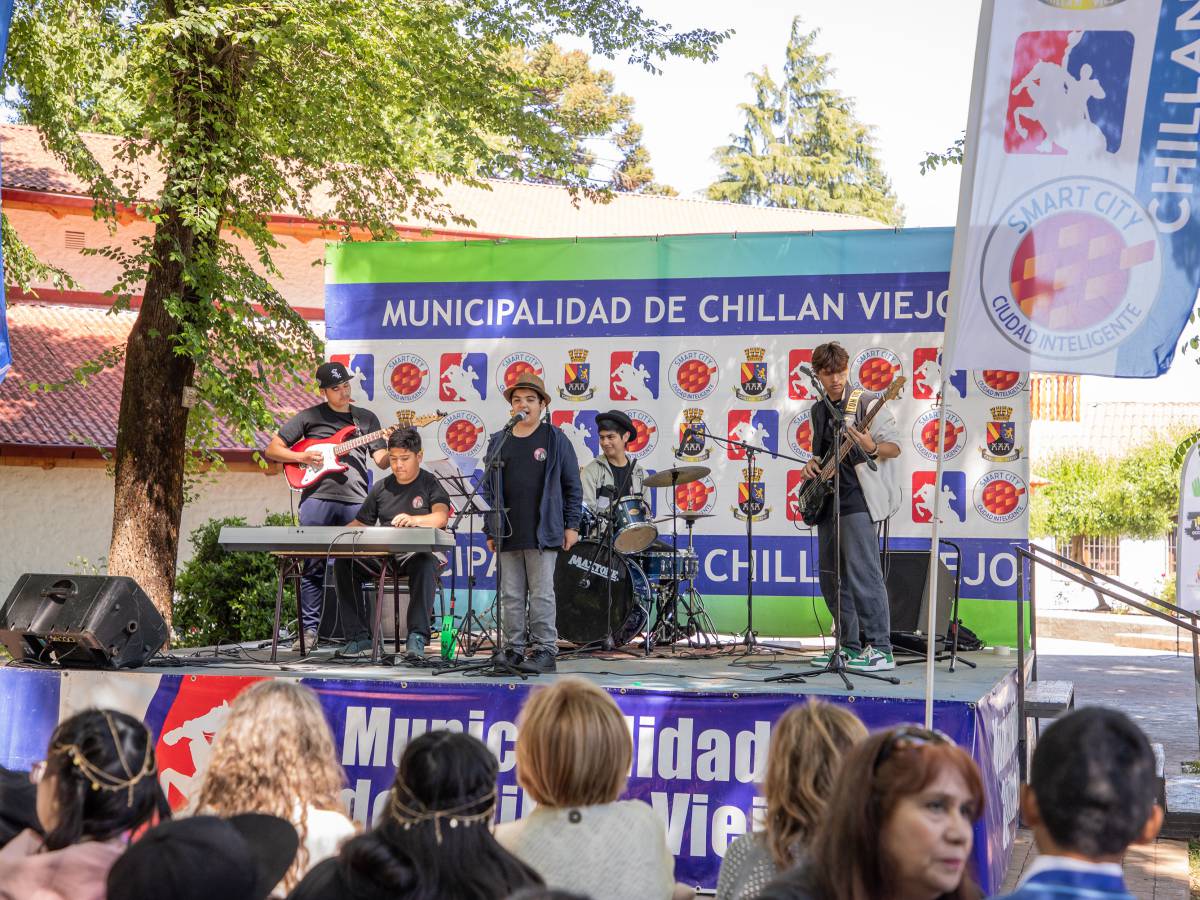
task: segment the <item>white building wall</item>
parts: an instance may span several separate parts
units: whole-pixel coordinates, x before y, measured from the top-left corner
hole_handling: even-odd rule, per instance
[[[37,467],[0,466],[0,574],[0,602],[7,597],[19,575],[28,572],[63,573],[84,572],[73,564],[81,557],[96,565],[108,553],[113,509],[113,481],[102,468],[56,467],[48,470]],[[185,507],[182,520],[179,563],[190,559],[193,551],[187,536],[208,519],[227,516],[244,516],[250,524],[260,524],[266,512],[289,511],[289,491],[282,475],[269,476],[251,472],[225,472],[197,489],[197,499]]]
[[[1139,540],[1121,538],[1118,580],[1154,596],[1161,594],[1166,574],[1166,540]],[[1037,605],[1039,610],[1064,609],[1089,610],[1097,607],[1097,599],[1095,592],[1038,565],[1036,576]],[[1053,538],[1039,538],[1032,542],[1052,551],[1056,549]]]

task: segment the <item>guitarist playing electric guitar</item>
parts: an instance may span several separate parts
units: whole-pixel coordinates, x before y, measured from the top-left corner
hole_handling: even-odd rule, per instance
[[[361,436],[382,430],[378,417],[371,410],[351,405],[351,391],[354,377],[342,363],[327,362],[318,367],[316,377],[324,402],[302,410],[286,422],[264,450],[264,456],[274,462],[322,467],[326,457],[317,450],[294,451],[290,447],[303,439],[326,439],[348,426],[356,427]],[[381,470],[390,467],[386,440],[382,438],[351,450],[340,457],[341,465],[303,489],[299,509],[300,525],[345,525],[352,521],[367,495],[369,459]],[[306,563],[300,586],[301,626],[305,651],[310,653],[316,648],[323,601],[326,559],[315,558]],[[297,639],[291,650],[301,651],[301,643]]]
[[[845,437],[854,444],[839,465],[840,489],[839,497],[841,537],[841,643],[848,671],[873,672],[895,669],[890,638],[890,611],[880,563],[880,554],[875,523],[895,512],[869,502],[855,467],[871,459],[886,479],[888,461],[901,455],[895,420],[887,408],[880,408],[865,431],[859,429],[867,409],[865,402],[846,418]],[[811,367],[832,403],[844,412],[849,391],[848,353],[839,343],[829,342],[814,348]],[[837,523],[832,514],[833,497],[817,521],[821,590],[832,614],[837,596],[837,572],[834,568],[837,551]],[[821,470],[821,459],[829,453],[837,426],[822,400],[812,406],[813,456],[804,467],[805,478],[813,478]],[[823,668],[828,664],[828,653],[813,659],[812,666]],[[865,647],[860,638],[860,628],[866,640]],[[863,477],[876,476],[873,471]]]

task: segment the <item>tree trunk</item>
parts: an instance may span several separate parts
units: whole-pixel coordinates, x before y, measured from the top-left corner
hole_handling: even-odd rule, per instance
[[[184,387],[190,383],[194,369],[192,358],[174,353],[174,338],[180,326],[169,314],[164,301],[169,295],[187,296],[179,256],[173,258],[172,246],[178,246],[184,259],[190,258],[196,237],[172,215],[155,227],[155,261],[146,284],[142,305],[128,341],[116,445],[114,515],[108,566],[109,574],[133,577],[170,624],[183,502],[188,409],[183,406]]]

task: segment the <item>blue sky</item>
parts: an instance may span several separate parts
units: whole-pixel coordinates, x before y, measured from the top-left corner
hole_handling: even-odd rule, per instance
[[[952,225],[957,211],[958,169],[921,177],[917,166],[927,150],[946,148],[965,128],[980,0],[921,0],[915,4],[887,0],[794,0],[790,3],[777,0],[641,0],[646,14],[680,29],[699,27],[736,29],[714,64],[670,61],[658,77],[614,59],[595,61],[615,73],[618,89],[633,96],[657,177],[686,194],[703,190],[718,174],[710,156],[742,123],[736,104],[751,99],[746,73],[767,65],[778,78],[793,15],[801,15],[806,25],[822,29],[817,49],[832,54],[835,87],[855,99],[859,119],[874,128],[879,155],[906,210],[907,226]]]

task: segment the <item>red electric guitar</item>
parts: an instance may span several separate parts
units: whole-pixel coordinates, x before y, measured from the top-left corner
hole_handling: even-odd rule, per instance
[[[354,425],[347,426],[327,438],[313,439],[302,439],[289,448],[295,452],[318,451],[323,457],[320,465],[293,463],[284,463],[284,473],[291,489],[299,491],[305,489],[317,483],[329,473],[346,471],[347,467],[339,461],[340,457],[360,447],[388,437],[397,429],[403,427],[422,427],[445,418],[446,413],[438,411],[432,414],[415,416],[408,411],[398,411],[398,423],[380,430],[347,440],[357,429]]]

